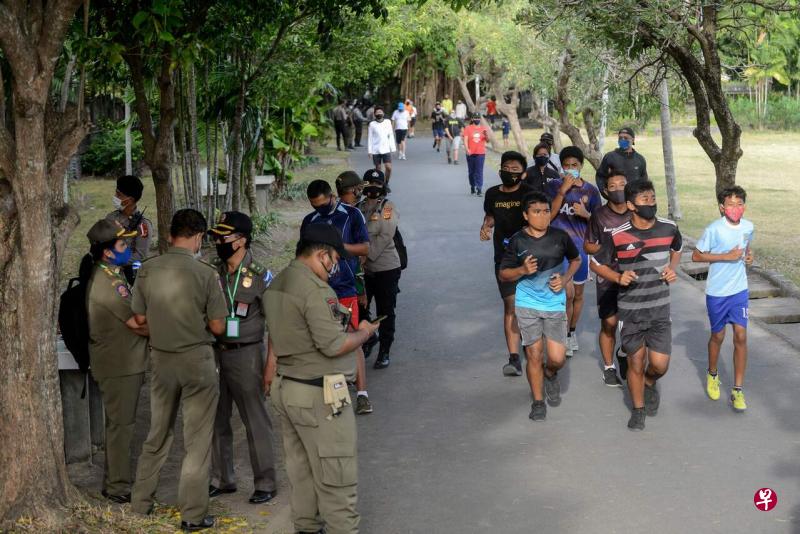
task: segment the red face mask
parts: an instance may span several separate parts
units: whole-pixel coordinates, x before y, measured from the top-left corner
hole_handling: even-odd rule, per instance
[[[734,207],[728,207],[724,208],[724,213],[727,218],[734,223],[738,223],[741,219],[744,211],[744,207],[738,206]]]

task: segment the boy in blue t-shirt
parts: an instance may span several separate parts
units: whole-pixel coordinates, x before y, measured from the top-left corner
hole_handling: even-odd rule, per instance
[[[710,262],[706,291],[706,300],[711,332],[708,344],[708,367],[706,391],[711,400],[718,400],[720,396],[720,380],[717,373],[717,364],[721,347],[725,336],[725,328],[728,323],[732,324],[734,335],[734,384],[730,395],[734,411],[742,412],[747,409],[742,389],[747,359],[747,331],[749,300],[746,266],[752,265],[753,257],[751,249],[754,227],[751,221],[742,218],[745,209],[746,191],[737,185],[723,189],[718,195],[719,207],[722,217],[708,226],[697,244],[692,257],[694,262]]]
[[[561,402],[559,381],[557,372],[565,363],[567,325],[565,287],[580,266],[580,257],[577,247],[565,231],[550,226],[550,201],[543,193],[533,192],[523,198],[523,215],[528,225],[511,237],[501,262],[498,276],[502,282],[516,282],[515,299],[516,317],[527,359],[526,372],[534,400],[529,417],[535,421],[544,420],[546,415],[545,395],[550,406],[558,406]],[[543,368],[544,338],[547,343],[547,363]],[[569,263],[565,273],[563,265],[565,258]]]

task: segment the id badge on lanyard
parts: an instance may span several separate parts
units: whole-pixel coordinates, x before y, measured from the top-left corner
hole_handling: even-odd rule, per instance
[[[233,290],[232,292],[227,282],[227,275],[226,278],[226,288],[230,301],[230,316],[226,318],[226,332],[225,336],[228,338],[233,339],[239,338],[240,334],[240,319],[236,315],[236,306],[235,295],[238,288],[241,272],[241,266],[237,272],[237,274]]]

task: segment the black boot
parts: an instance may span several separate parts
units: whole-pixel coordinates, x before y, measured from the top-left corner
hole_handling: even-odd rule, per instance
[[[387,368],[390,364],[390,360],[389,351],[382,348],[379,351],[377,358],[374,365],[374,369],[383,369]]]

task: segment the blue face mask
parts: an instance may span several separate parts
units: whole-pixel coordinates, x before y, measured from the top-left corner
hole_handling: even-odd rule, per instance
[[[631,145],[631,141],[627,139],[619,139],[618,141],[618,145],[620,149],[625,150],[629,149]]]
[[[578,179],[580,176],[580,170],[576,169],[564,169],[564,173],[566,174],[570,174],[574,177],[572,178]]]
[[[130,247],[127,247],[124,252],[119,252],[112,250],[114,256],[108,260],[110,264],[117,266],[123,266],[127,265],[130,261],[132,255],[132,251]]]

